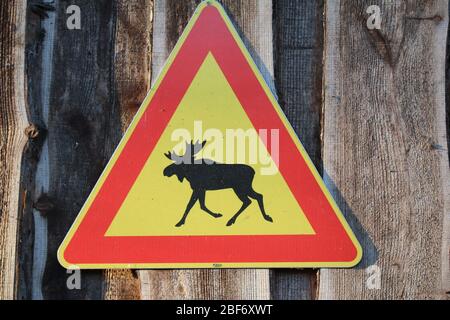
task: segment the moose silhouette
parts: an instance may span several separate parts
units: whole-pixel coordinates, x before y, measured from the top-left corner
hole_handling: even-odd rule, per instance
[[[163,172],[164,176],[169,177],[176,175],[179,181],[188,180],[193,191],[184,213],[181,219],[175,226],[180,227],[184,225],[187,217],[194,204],[199,200],[201,209],[213,217],[216,218],[222,217],[222,214],[213,212],[206,207],[205,202],[205,193],[209,190],[214,190],[233,189],[237,196],[242,202],[242,206],[232,218],[227,222],[227,226],[233,225],[239,216],[251,203],[250,198],[257,200],[261,212],[263,217],[266,221],[273,222],[273,219],[265,212],[262,195],[253,190],[252,183],[255,175],[255,171],[251,166],[240,164],[223,164],[207,159],[195,159],[196,154],[205,146],[206,140],[201,143],[197,142],[195,144],[186,142],[186,150],[185,155],[179,156],[172,152],[165,153],[166,157],[174,162],[165,168]]]

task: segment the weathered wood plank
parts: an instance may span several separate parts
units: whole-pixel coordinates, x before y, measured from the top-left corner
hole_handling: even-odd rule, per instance
[[[114,49],[115,23],[114,1],[71,1],[58,1],[56,12],[59,17],[56,24],[57,41],[54,48],[54,68],[52,80],[54,84],[51,88],[50,113],[48,131],[49,155],[51,164],[49,196],[54,202],[54,213],[48,216],[48,251],[46,267],[44,275],[44,298],[81,298],[96,299],[101,298],[103,293],[103,277],[101,271],[82,271],[82,290],[68,290],[60,285],[67,279],[67,274],[56,260],[56,251],[110,157],[120,138],[120,121],[117,101],[114,95],[113,60],[111,55]],[[81,8],[81,30],[70,30],[66,28],[65,9],[73,3]]]
[[[35,198],[35,190],[48,189],[44,184],[45,176],[42,171],[42,164],[49,161],[39,161],[45,143],[47,151],[46,136],[46,126],[44,122],[48,120],[48,96],[44,97],[43,91],[48,92],[49,78],[50,69],[46,68],[45,72],[42,71],[45,59],[47,66],[51,63],[49,58],[52,53],[53,26],[54,20],[53,6],[46,7],[46,2],[40,7],[30,0],[27,4],[26,33],[26,57],[27,105],[30,120],[34,129],[33,137],[29,140],[23,156],[21,171],[20,197],[21,197],[19,210],[20,215],[18,235],[19,239],[18,258],[18,283],[17,298],[21,299],[42,298],[42,277],[45,264],[46,254],[35,254],[35,236],[40,238],[41,242],[37,244],[36,248],[45,247],[46,237],[42,237],[42,233],[45,229],[44,220],[37,215],[35,222],[34,202]],[[40,181],[35,183],[38,167],[40,163]],[[37,107],[37,105],[45,106],[45,116],[43,107]],[[51,20],[43,23],[44,18]],[[36,227],[40,231],[35,233]],[[49,155],[46,150],[45,156]],[[37,267],[41,270],[36,271]]]
[[[118,101],[121,113],[122,132],[127,129],[131,121],[145,97],[149,89],[151,80],[151,59],[153,15],[153,0],[116,0],[117,4],[117,15],[115,43],[115,62],[114,67]]]
[[[122,133],[126,130],[149,90],[151,73],[151,45],[153,0],[117,0],[116,9],[115,44],[114,65],[115,83],[117,102],[120,109]],[[137,272],[130,270],[108,270],[105,274],[105,299],[140,299],[140,283]]]
[[[104,299],[107,300],[139,300],[141,297],[140,290],[140,283],[137,271],[131,270],[122,269],[120,270],[105,270],[105,276]]]
[[[320,137],[322,69],[323,33],[323,2],[310,0],[281,0],[274,3],[275,71],[275,82],[280,104],[315,165],[320,169],[321,165],[321,142]]]
[[[47,1],[54,9],[40,11],[32,7],[29,16],[37,19],[30,28],[27,52],[28,102],[31,121],[37,125],[43,142],[35,144],[30,150],[29,163],[24,163],[24,173],[31,170],[26,168],[35,166],[34,181],[24,176],[22,182],[23,194],[27,195],[22,207],[23,217],[33,217],[32,221],[22,225],[20,237],[27,246],[22,246],[19,270],[19,297],[28,298],[65,299],[98,299],[103,297],[103,277],[101,271],[81,271],[81,290],[71,290],[65,285],[69,275],[58,263],[56,257],[57,249],[111,155],[121,136],[121,127],[119,105],[114,94],[115,90],[113,60],[115,29],[115,15],[114,2],[81,0],[75,1],[55,1]],[[66,24],[66,8],[70,5],[78,5],[81,10],[81,30],[68,30]],[[31,268],[26,264],[31,261]]]
[[[265,299],[270,298],[269,285],[269,270],[229,270],[180,270],[168,271],[164,270],[140,272],[142,297],[146,299]],[[246,38],[247,46],[251,46],[255,58],[269,83],[273,83],[271,79],[273,72],[272,41],[272,2],[268,0],[234,1],[223,1],[228,11]],[[168,55],[175,44],[188,21],[200,1],[156,0],[154,12],[155,18],[154,24],[153,69],[153,80],[158,75]]]
[[[448,155],[446,151],[444,79],[445,48],[448,20],[448,1],[372,1],[328,0],[326,4],[324,87],[324,160],[325,181],[363,245],[364,257],[359,268],[348,270],[321,270],[319,297],[323,299],[419,299],[448,299],[445,292],[450,284],[448,272],[449,254],[448,230],[449,194],[449,176]],[[382,12],[381,30],[368,31],[366,24],[366,9],[373,4],[379,5]],[[377,282],[366,283],[369,279],[366,269],[371,264],[380,268],[381,284],[379,290],[369,288]]]
[[[28,124],[25,106],[25,81],[24,77],[25,67],[25,35],[26,1],[4,1],[0,3],[0,300],[14,298],[15,288],[16,255],[17,241],[17,231],[20,172],[20,167],[23,150],[27,140],[25,133]]]
[[[447,140],[447,149],[449,157],[450,159],[450,90],[447,89],[450,88],[450,27],[449,30],[447,38],[447,42],[446,69],[446,89],[447,87],[446,94],[446,110]],[[450,14],[450,5],[449,7],[449,16]]]
[[[315,0],[277,0],[274,4],[274,39],[275,83],[280,104],[289,120],[317,168],[321,171],[321,141],[320,137],[322,76],[323,24],[322,18],[323,14],[323,2]],[[317,271],[313,270],[283,270],[273,269],[270,274],[272,299],[313,299],[316,295]]]
[[[34,175],[33,185],[28,186],[30,190],[25,189],[32,202],[30,207],[30,212],[23,210],[25,215],[24,222],[32,221],[33,225],[33,236],[32,241],[25,241],[31,244],[30,250],[32,254],[32,258],[29,266],[31,276],[30,279],[30,298],[35,299],[43,299],[43,279],[48,251],[48,221],[46,215],[52,211],[53,202],[48,196],[50,181],[49,169],[50,170],[48,139],[41,134],[48,128],[50,103],[50,89],[52,81],[53,63],[53,53],[55,41],[55,22],[56,17],[52,3],[48,0],[41,3],[29,3],[30,12],[39,18],[39,24],[37,34],[37,39],[41,40],[40,55],[40,66],[35,69],[39,74],[39,79],[27,79],[35,82],[29,84],[29,90],[30,94],[28,97],[30,109],[39,106],[39,119],[40,123],[38,133],[37,141],[41,143],[38,147],[31,149],[39,153],[36,157],[37,162],[32,162],[34,166],[33,177]],[[38,120],[34,116],[35,112],[31,111],[31,121]],[[24,163],[23,168],[27,168],[29,163]],[[27,55],[27,68],[30,62]],[[31,71],[26,75],[32,75],[31,69],[26,69]],[[29,146],[35,145],[34,141]],[[23,160],[29,160],[28,156]]]
[[[446,127],[439,129],[442,135],[446,134],[447,140],[447,155],[450,162],[450,89],[450,44],[450,26],[447,32],[447,43],[446,50],[447,48],[446,65],[446,90],[445,88],[446,96]],[[448,284],[444,287],[447,295],[450,295],[450,215],[446,214],[444,223],[443,244],[442,257],[443,263],[443,282]],[[450,190],[447,190],[447,194],[443,194],[449,199],[450,197]],[[446,164],[444,160],[441,165],[443,166],[443,170],[446,170]],[[450,4],[448,7],[448,14],[450,17]],[[446,252],[445,248],[446,244],[449,249]],[[448,211],[448,206],[446,206],[446,207]],[[447,252],[449,253],[447,257]]]
[[[446,94],[446,115],[447,135],[447,148],[449,159],[450,157],[450,90],[447,88],[450,88],[450,27],[449,30],[447,38],[447,43],[446,70],[446,89],[447,87]],[[450,14],[450,5],[449,7],[449,16]]]

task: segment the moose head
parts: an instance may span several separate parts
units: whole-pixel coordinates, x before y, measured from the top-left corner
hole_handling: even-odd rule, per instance
[[[163,172],[164,176],[169,177],[176,175],[179,181],[182,182],[190,170],[191,166],[195,164],[195,157],[198,153],[205,145],[207,141],[193,143],[193,141],[189,142],[191,143],[186,142],[186,150],[184,155],[180,156],[175,153],[170,151],[164,154],[168,159],[174,162],[165,168]]]

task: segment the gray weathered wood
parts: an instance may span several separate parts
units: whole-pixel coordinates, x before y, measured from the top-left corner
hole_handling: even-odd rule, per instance
[[[17,234],[18,209],[20,173],[20,167],[23,150],[27,140],[25,133],[28,124],[25,106],[25,82],[24,78],[25,50],[25,31],[26,1],[4,1],[0,3],[0,142],[0,300],[14,298],[15,284]],[[32,135],[32,128],[28,129],[27,134]]]
[[[270,298],[269,285],[269,270],[249,270],[172,270],[140,271],[142,297],[146,299],[172,299],[176,298],[193,299],[266,299]],[[255,58],[269,83],[273,83],[269,76],[273,74],[272,39],[272,2],[268,0],[234,1],[223,1],[228,11],[246,38],[247,46],[251,46]],[[181,34],[188,20],[192,15],[199,1],[155,0],[155,6],[153,75],[157,76],[165,60]]]
[[[447,141],[447,148],[449,159],[450,157],[450,90],[447,88],[450,88],[450,32],[448,32],[447,43],[446,67],[446,119]],[[450,5],[449,7],[449,16],[450,14]]]
[[[21,202],[22,221],[20,236],[22,242],[19,265],[19,298],[70,299],[98,299],[103,297],[103,277],[101,271],[81,271],[81,290],[69,290],[66,285],[69,275],[58,263],[56,257],[57,249],[112,153],[121,136],[120,114],[115,94],[113,60],[110,56],[114,49],[115,25],[115,3],[110,1],[92,1],[86,0],[62,1],[44,1],[48,7],[29,2],[29,25],[27,35],[27,57],[28,103],[31,121],[40,131],[35,143],[30,143],[23,165],[23,172],[32,174],[22,176],[22,194],[27,194]],[[73,3],[81,8],[81,30],[69,30],[66,26],[66,8]]]
[[[322,70],[323,29],[322,25],[323,7],[323,2],[315,0],[277,0],[274,4],[274,39],[275,81],[279,102],[289,120],[317,168],[321,171],[321,141],[320,137]],[[273,299],[314,299],[316,294],[317,270],[283,270],[273,269],[271,273],[271,295]]]
[[[445,45],[448,21],[448,1],[379,1],[327,0],[326,7],[324,86],[324,172],[326,183],[363,245],[364,259],[358,268],[347,270],[321,270],[319,297],[323,299],[420,299],[445,299],[450,284],[448,271],[449,255],[449,176],[448,155],[446,150],[444,85]],[[382,12],[381,30],[367,30],[365,10],[372,4],[380,5]],[[381,285],[379,290],[368,287],[369,275],[366,268],[371,265],[380,267]]]
[[[446,126],[439,128],[441,134],[446,134],[447,140],[447,155],[450,163],[450,89],[450,43],[450,26],[447,33],[446,60],[446,85],[445,89],[446,97],[446,105],[445,109],[446,117]],[[443,248],[442,252],[443,256],[443,279],[444,287],[448,296],[450,295],[450,216],[448,214],[444,217]],[[447,189],[447,193],[443,195],[447,196],[447,202],[450,197],[450,190]],[[446,164],[444,160],[441,165],[443,166],[443,170],[446,170]],[[450,3],[448,9],[448,16],[450,16]],[[446,253],[445,247],[447,243],[448,250]],[[448,212],[449,204],[446,206]],[[442,127],[442,122],[440,122],[440,123]],[[447,252],[449,253],[447,257]]]

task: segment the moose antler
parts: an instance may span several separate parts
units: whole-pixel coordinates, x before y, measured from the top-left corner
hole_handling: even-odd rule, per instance
[[[179,156],[174,152],[169,151],[166,153],[163,154],[170,160],[173,161],[178,164],[182,163],[184,158],[183,156]]]
[[[186,142],[186,154],[190,149],[190,154],[191,158],[192,158],[201,151],[202,148],[206,145],[207,141],[206,140],[201,143],[198,141],[195,142],[195,145],[192,140],[190,143]]]
[[[193,160],[196,154],[204,147],[207,142],[208,141],[204,141],[201,143],[198,141],[194,143],[191,141],[190,143],[186,141],[186,150],[184,155],[182,156],[177,155],[176,153],[172,151],[168,151],[168,152],[164,154],[168,159],[173,161],[178,164],[182,163],[191,164],[193,163]]]

